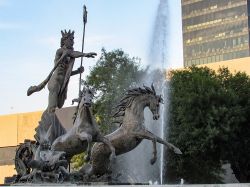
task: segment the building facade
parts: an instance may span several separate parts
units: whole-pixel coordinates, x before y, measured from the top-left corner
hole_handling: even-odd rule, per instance
[[[16,151],[20,143],[24,143],[25,139],[34,140],[35,129],[38,125],[38,123],[41,119],[42,111],[38,111],[36,112],[22,113],[16,114],[4,115],[0,115],[0,185],[4,183],[5,177],[10,177],[16,174],[14,162]],[[56,111],[56,115],[66,130],[69,130],[73,125],[73,121],[72,117],[75,111],[75,107],[66,107],[68,108],[63,108]]]
[[[184,67],[203,64],[240,58],[249,56],[249,18],[250,0],[182,0],[182,21],[183,37]]]

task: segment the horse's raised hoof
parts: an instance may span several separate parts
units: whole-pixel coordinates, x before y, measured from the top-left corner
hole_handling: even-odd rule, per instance
[[[115,153],[111,153],[110,157],[109,158],[110,161],[112,162],[116,160],[116,154]]]
[[[155,164],[155,163],[157,159],[157,157],[155,157],[150,160],[151,165]]]
[[[174,148],[174,152],[177,154],[182,154],[181,150],[178,148]]]

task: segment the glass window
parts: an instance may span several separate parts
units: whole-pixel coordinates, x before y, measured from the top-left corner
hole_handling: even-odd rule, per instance
[[[208,57],[208,59],[207,63],[211,63],[211,57]]]
[[[234,53],[229,53],[228,55],[228,59],[233,59],[233,57]]]
[[[215,62],[215,56],[212,56],[212,62]]]
[[[207,64],[207,58],[204,58],[204,64]]]
[[[241,43],[241,37],[239,37],[238,40],[238,45],[242,44]]]
[[[200,60],[200,64],[204,64],[204,58],[201,58]]]
[[[220,56],[218,55],[216,55],[216,61],[220,61]]]
[[[233,39],[233,47],[237,46],[236,45],[236,39]]]
[[[219,58],[221,62],[222,61],[225,59],[223,59],[223,55],[221,54]]]
[[[227,52],[225,55],[225,60],[229,60],[230,58],[229,59],[229,54]]]
[[[233,59],[237,57],[237,52],[231,53],[232,57],[231,55],[232,59]]]

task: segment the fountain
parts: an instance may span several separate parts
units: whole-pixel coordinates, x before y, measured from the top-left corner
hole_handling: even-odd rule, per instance
[[[168,24],[167,26],[168,20],[168,0],[160,0],[155,21],[150,51],[149,62],[150,63],[157,62],[155,63],[159,65],[155,67],[158,68],[162,69],[161,76],[163,77],[158,78],[161,83],[160,84],[159,91],[162,95],[164,99],[165,103],[161,111],[161,117],[162,115],[160,129],[159,127],[158,132],[159,134],[160,132],[161,138],[165,139],[166,137],[167,114],[168,102],[168,98],[167,83],[165,79],[165,72],[167,65],[167,59],[168,51],[167,46]],[[160,161],[160,184],[164,184],[163,176],[164,170],[164,146],[161,146],[160,157],[159,155]]]
[[[44,81],[37,86],[31,86],[27,92],[28,96],[39,91],[48,83],[49,95],[48,107],[44,112],[38,125],[35,136],[36,141],[21,147],[15,159],[18,170],[18,175],[15,179],[16,182],[51,183],[56,183],[69,182],[73,183],[82,182],[101,182],[138,183],[163,183],[163,176],[164,162],[163,147],[159,147],[156,143],[162,144],[177,154],[182,154],[180,150],[172,144],[164,140],[167,108],[165,103],[164,108],[160,112],[160,106],[163,102],[162,95],[167,100],[165,77],[165,72],[159,69],[153,70],[149,78],[141,80],[146,84],[142,87],[129,88],[120,102],[116,107],[117,111],[113,117],[122,117],[122,121],[120,127],[113,132],[105,136],[100,133],[95,118],[92,114],[91,107],[94,92],[87,84],[82,90],[79,86],[79,96],[72,101],[78,103],[74,117],[74,126],[68,131],[65,130],[55,114],[55,109],[62,107],[66,98],[67,88],[70,76],[83,73],[83,67],[82,66],[73,72],[73,67],[75,58],[84,57],[92,58],[96,56],[96,52],[85,53],[74,50],[74,31],[61,31],[62,36],[59,48],[56,53],[54,67]],[[155,61],[161,63],[161,69],[165,69],[166,53],[166,17],[167,5],[166,1],[161,0],[159,6],[155,24],[154,33],[151,48],[151,62]],[[87,152],[86,163],[79,171],[73,172],[67,170],[71,157],[81,152]],[[87,12],[85,6],[84,11],[84,32],[87,19]],[[149,147],[148,142],[140,143],[145,139],[151,141],[153,149]],[[91,142],[97,142],[91,147]],[[149,85],[150,82],[151,87],[145,85]],[[157,120],[162,116],[161,120]]]
[[[155,122],[151,120],[151,116],[150,112],[146,108],[145,113],[145,127],[155,134],[159,134],[161,138],[165,139],[166,137],[167,114],[168,102],[168,94],[167,83],[165,79],[165,71],[167,66],[167,55],[168,51],[166,41],[167,43],[168,26],[167,28],[168,16],[168,0],[160,0],[158,7],[154,24],[152,37],[149,50],[148,63],[151,73],[145,77],[141,80],[141,84],[150,84],[153,82],[155,83],[156,89],[161,94],[163,98],[165,103],[161,109],[161,120]],[[163,176],[164,170],[164,146],[157,145],[158,153],[158,159],[155,165],[151,166],[151,165],[146,164],[150,159],[148,156],[151,150],[151,147],[148,147],[148,141],[143,141],[136,149],[129,153],[118,158],[119,166],[115,167],[117,172],[122,171],[126,176],[128,172],[134,174],[128,178],[123,178],[124,182],[128,180],[139,183],[147,183],[150,181],[160,184],[164,184]],[[145,156],[141,157],[143,151]],[[158,124],[150,125],[153,123],[157,123]],[[139,172],[143,170],[143,174]],[[150,64],[154,64],[153,66]]]

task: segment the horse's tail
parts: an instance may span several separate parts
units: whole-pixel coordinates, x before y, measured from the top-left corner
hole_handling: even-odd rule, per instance
[[[111,152],[108,146],[103,143],[95,143],[92,148],[91,154],[91,158],[90,162],[92,167],[92,173],[96,175],[102,175],[108,172],[109,171],[110,161],[109,159]]]

